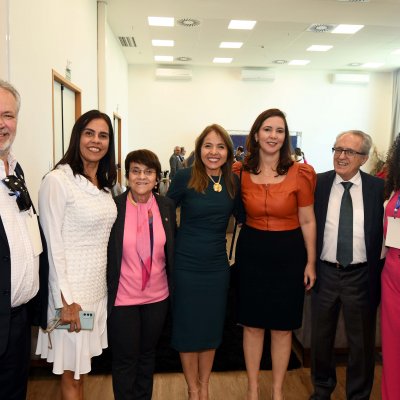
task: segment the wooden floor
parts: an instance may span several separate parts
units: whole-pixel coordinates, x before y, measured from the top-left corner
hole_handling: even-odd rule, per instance
[[[210,382],[210,400],[245,400],[246,388],[246,372],[221,372],[212,374]],[[186,386],[183,375],[179,373],[171,373],[167,374],[155,374],[153,400],[187,400]],[[308,399],[312,392],[312,387],[310,377],[310,370],[305,368],[288,371],[285,383],[285,392],[286,400],[295,400]],[[47,374],[40,376],[34,375],[30,380],[28,386],[28,400],[60,400],[59,383],[59,377]],[[114,400],[110,375],[95,375],[85,377],[85,400]],[[345,400],[345,367],[337,367],[338,384],[331,400]],[[271,388],[271,371],[262,371],[260,375],[261,399],[268,399]],[[375,368],[375,382],[370,400],[380,400],[381,365]]]
[[[210,382],[210,400],[245,400],[247,387],[246,380],[246,373],[242,371],[237,372],[221,372],[212,374]],[[182,373],[155,374],[153,395],[152,400],[186,400],[188,396],[184,377]],[[28,384],[28,393],[27,400],[60,400],[59,377],[53,375],[46,370],[35,369],[35,373],[31,377]],[[284,390],[286,400],[307,400],[312,393],[312,387],[309,368],[300,368],[288,372],[286,377]],[[85,400],[114,400],[110,375],[91,375],[86,377],[84,386]],[[261,400],[270,400],[272,375],[271,371],[261,371],[260,376]],[[332,396],[331,400],[345,400],[345,367],[337,367],[337,379],[338,383],[335,391]],[[373,389],[370,400],[380,400],[381,365],[377,365],[375,369],[375,377]],[[232,234],[227,234],[227,250],[230,245]],[[293,350],[298,353],[295,345]]]

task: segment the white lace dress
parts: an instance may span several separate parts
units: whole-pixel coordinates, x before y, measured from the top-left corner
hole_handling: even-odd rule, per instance
[[[57,309],[62,307],[61,292],[68,304],[77,303],[81,305],[83,311],[95,311],[94,327],[92,331],[82,330],[78,333],[68,331],[64,329],[56,329],[48,334],[40,329],[36,352],[53,364],[53,372],[60,375],[66,370],[74,371],[74,378],[79,379],[81,374],[87,374],[91,369],[91,358],[102,353],[102,349],[108,346],[106,325],[107,311],[107,291],[106,280],[107,246],[111,228],[116,218],[117,213],[115,204],[110,193],[99,189],[81,175],[74,176],[69,165],[62,165],[44,177],[39,192],[39,213],[48,248],[50,269],[49,274],[49,296],[48,319],[51,320],[55,315]],[[51,347],[49,340],[51,335]]]

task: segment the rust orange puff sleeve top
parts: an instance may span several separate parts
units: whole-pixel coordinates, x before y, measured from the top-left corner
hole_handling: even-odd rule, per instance
[[[314,204],[314,193],[316,182],[316,174],[313,168],[309,164],[295,163],[290,168],[285,178],[282,182],[275,184],[257,184],[252,181],[250,172],[242,171],[241,186],[241,190],[242,198],[246,212],[246,225],[260,230],[277,231],[292,230],[298,228],[300,225],[298,217],[298,207],[304,207]]]

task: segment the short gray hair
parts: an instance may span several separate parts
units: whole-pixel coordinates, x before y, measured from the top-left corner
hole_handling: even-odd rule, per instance
[[[21,102],[21,98],[19,93],[15,87],[11,84],[8,82],[1,79],[0,80],[0,88],[11,93],[14,98],[16,102],[16,107],[17,115],[18,115],[20,108]]]
[[[368,156],[370,152],[372,145],[372,139],[370,135],[362,131],[358,130],[349,130],[341,133],[337,136],[335,142],[334,146],[335,146],[338,140],[343,136],[347,134],[351,134],[355,136],[359,137],[362,139],[362,143],[361,152],[366,155]]]

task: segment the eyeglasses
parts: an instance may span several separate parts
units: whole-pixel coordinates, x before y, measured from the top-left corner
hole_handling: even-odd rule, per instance
[[[333,147],[332,150],[332,151],[335,155],[336,156],[341,156],[341,155],[343,152],[345,156],[350,158],[354,158],[356,155],[360,155],[364,156],[365,154],[365,153],[354,151],[356,150],[349,149],[337,148]]]
[[[139,176],[143,173],[146,177],[149,177],[156,173],[157,172],[153,169],[146,169],[142,170],[138,168],[134,168],[129,170],[129,172],[133,174],[135,176]]]
[[[18,207],[20,211],[27,211],[32,207],[32,202],[27,189],[23,180],[14,175],[9,175],[1,181],[7,186],[7,188],[11,191],[10,196],[15,196]]]

